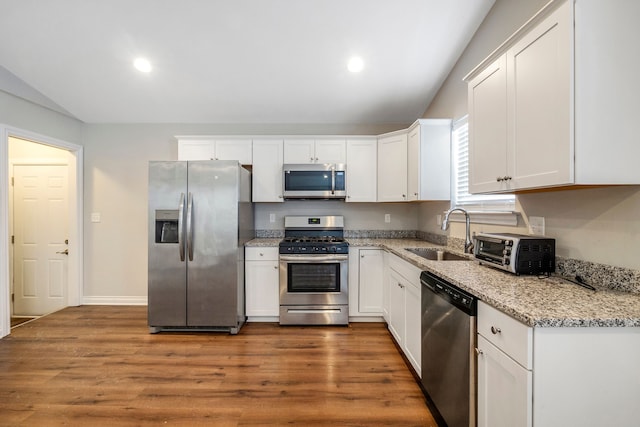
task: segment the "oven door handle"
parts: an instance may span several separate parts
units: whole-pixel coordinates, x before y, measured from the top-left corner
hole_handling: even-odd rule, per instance
[[[311,256],[305,255],[280,255],[280,261],[290,262],[323,263],[344,261],[348,261],[348,255],[334,255],[312,255]]]

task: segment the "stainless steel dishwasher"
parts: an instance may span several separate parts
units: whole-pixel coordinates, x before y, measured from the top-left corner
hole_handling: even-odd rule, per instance
[[[423,271],[421,275],[422,291],[422,322],[421,326],[422,342],[422,377],[421,381],[424,390],[442,417],[449,427],[467,427],[476,425],[476,365],[475,356],[477,299],[466,292],[429,272]]]

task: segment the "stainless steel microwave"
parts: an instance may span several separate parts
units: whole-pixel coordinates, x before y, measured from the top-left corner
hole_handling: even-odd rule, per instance
[[[555,239],[543,237],[508,233],[499,234],[487,233],[480,233],[475,235],[474,256],[480,263],[495,267],[518,275],[523,274],[547,274],[555,271]]]
[[[283,195],[285,199],[346,199],[346,169],[344,164],[285,164],[283,167],[283,185],[284,191]]]

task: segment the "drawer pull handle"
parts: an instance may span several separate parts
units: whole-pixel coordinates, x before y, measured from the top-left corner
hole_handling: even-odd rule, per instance
[[[483,351],[481,349],[477,348],[475,348],[475,351],[477,355],[482,355],[483,353]]]
[[[492,335],[493,334],[495,335],[501,333],[501,329],[499,328],[497,328],[493,326],[491,328]]]

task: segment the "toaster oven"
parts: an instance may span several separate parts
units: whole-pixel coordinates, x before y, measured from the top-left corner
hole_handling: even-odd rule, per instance
[[[479,233],[475,235],[474,256],[481,264],[485,264],[517,275],[549,274],[555,271],[555,239],[545,237],[505,233],[501,234],[485,233]]]

